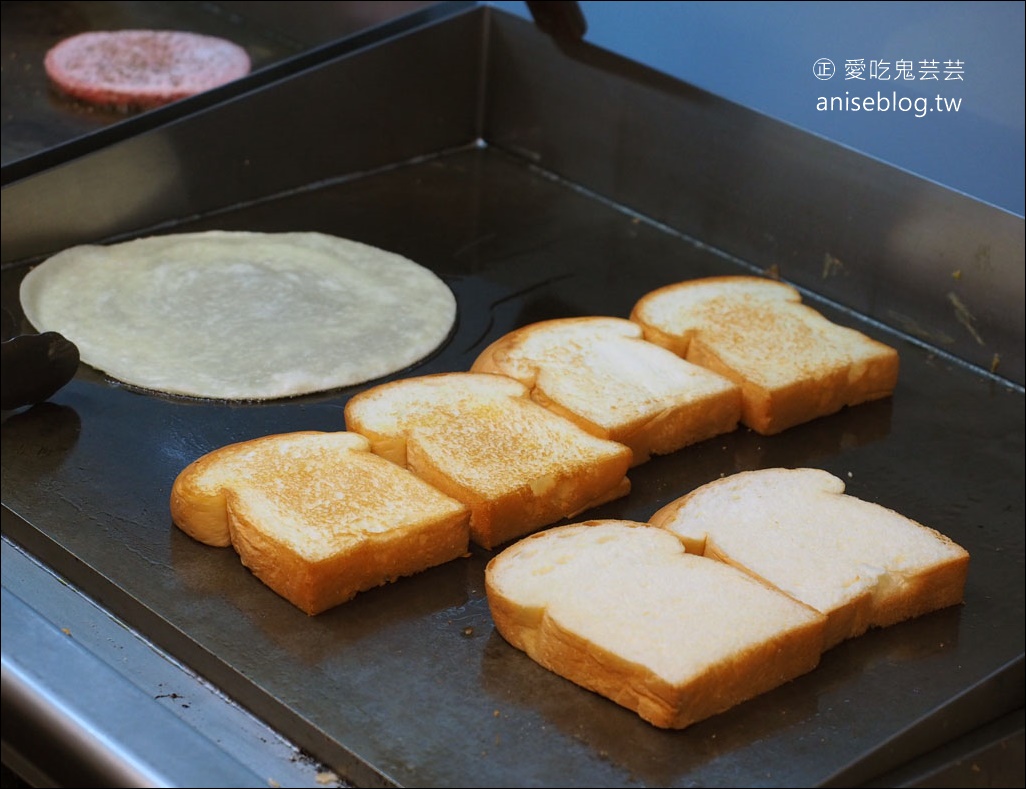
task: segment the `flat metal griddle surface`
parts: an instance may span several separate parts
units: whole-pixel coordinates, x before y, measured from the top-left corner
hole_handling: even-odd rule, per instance
[[[20,174],[63,161],[118,138],[122,138],[216,100],[224,99],[321,57],[320,52],[339,51],[449,12],[447,4],[412,0],[384,3],[353,2],[328,4],[316,2],[267,3],[227,2],[163,2],[159,0],[55,0],[46,3],[3,2],[0,35],[2,101],[0,162],[6,168],[5,181],[15,169]],[[225,38],[244,48],[250,56],[253,74],[202,97],[150,111],[127,111],[90,105],[64,95],[51,84],[43,65],[47,51],[62,39],[88,31],[121,29],[180,30]]]
[[[361,387],[261,405],[189,401],[133,391],[84,366],[75,380],[43,406],[5,416],[2,428],[4,532],[322,760],[357,782],[410,785],[791,786],[859,783],[1022,703],[1024,410],[1022,392],[810,296],[806,299],[830,318],[897,347],[902,373],[894,398],[853,408],[767,438],[742,429],[633,468],[631,495],[585,514],[644,521],[662,505],[704,483],[738,471],[775,466],[823,468],[846,480],[850,494],[888,506],[950,536],[972,554],[965,604],[859,637],[830,650],[814,672],[682,732],[658,730],[625,710],[550,673],[504,642],[492,627],[483,586],[483,568],[493,553],[476,548],[469,557],[377,589],[312,619],[281,599],[243,568],[234,551],[199,545],[173,527],[167,510],[171,483],[188,461],[225,444],[294,429],[342,430],[344,403]],[[457,295],[460,317],[453,337],[436,355],[399,376],[466,370],[485,346],[514,327],[549,318],[584,315],[627,316],[637,298],[660,285],[701,276],[750,272],[738,264],[489,147],[470,147],[176,225],[170,230],[315,230],[349,237],[409,256],[443,276]],[[18,312],[17,286],[27,266],[3,270],[3,305]]]
[[[62,0],[48,3],[9,2],[3,3],[3,71],[2,161],[4,165],[140,115],[90,106],[64,96],[50,84],[43,67],[45,53],[61,39],[91,30],[142,29],[176,29],[223,37],[245,48],[256,70],[303,51],[302,42],[249,22],[240,16],[221,12],[211,3],[183,2],[67,2]]]

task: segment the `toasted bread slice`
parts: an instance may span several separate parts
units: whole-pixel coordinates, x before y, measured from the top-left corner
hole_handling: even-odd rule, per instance
[[[738,383],[743,389],[742,423],[762,434],[769,435],[849,406],[892,395],[897,380],[900,361],[896,350],[855,330],[837,325],[802,303],[799,292],[790,286],[773,280],[746,276],[724,276],[681,282],[649,292],[636,303],[630,317],[643,327],[645,338],[668,349],[694,363],[714,371]]]
[[[668,504],[653,515],[649,523],[676,533],[690,552],[729,562],[828,616],[827,647],[865,632],[868,628],[888,625],[962,602],[970,555],[946,536],[885,507],[844,494],[844,482],[824,470],[804,468],[792,469],[774,468],[740,473],[711,482]]]
[[[599,520],[553,528],[518,541],[493,558],[486,568],[486,594],[496,629],[505,639],[546,668],[629,709],[658,727],[679,729],[723,711],[816,668],[822,653],[825,616],[725,564],[686,553],[680,541],[665,531],[629,521]]]
[[[606,317],[579,317],[538,322],[516,330],[495,341],[478,356],[470,371],[505,374],[526,384],[534,401],[569,419],[593,435],[626,444],[632,449],[635,466],[654,454],[665,454],[737,428],[740,415],[741,387],[723,377],[687,362],[668,350],[643,340],[641,326],[625,319]]]
[[[171,515],[177,526],[197,540],[215,546],[234,545],[243,563],[265,584],[308,614],[315,614],[347,601],[361,592],[462,556],[469,549],[468,509],[407,471],[371,453],[368,439],[352,433],[307,431],[273,435],[222,447],[194,461],[178,475],[171,490]]]
[[[619,443],[597,438],[531,400],[526,386],[501,374],[443,373],[394,381],[374,387],[351,398],[344,409],[347,429],[369,437],[373,451],[406,468],[471,509],[471,540],[488,549],[629,492],[629,483],[625,475],[632,461],[630,449]]]

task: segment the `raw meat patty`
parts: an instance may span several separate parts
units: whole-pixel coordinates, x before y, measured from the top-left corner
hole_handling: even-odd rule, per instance
[[[122,108],[154,108],[205,91],[246,75],[251,69],[251,60],[243,48],[224,39],[179,31],[120,30],[87,32],[65,39],[49,50],[45,58],[45,69],[52,81],[69,96],[92,104]]]

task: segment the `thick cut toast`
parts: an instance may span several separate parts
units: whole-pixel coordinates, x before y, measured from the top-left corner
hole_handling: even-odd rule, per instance
[[[723,563],[686,553],[678,538],[664,531],[629,521],[600,520],[553,528],[521,540],[491,559],[486,570],[486,594],[496,628],[504,638],[546,668],[633,711],[657,727],[678,729],[723,711],[815,668],[822,653],[825,616]]]
[[[268,436],[222,447],[194,461],[178,475],[171,490],[171,515],[177,526],[197,540],[215,546],[234,545],[243,563],[265,584],[311,616],[348,600],[358,593],[465,555],[469,545],[468,509],[409,472],[373,454],[366,438],[347,432],[328,433],[309,431]]]
[[[835,324],[801,302],[799,291],[781,282],[756,277],[724,276],[681,282],[649,292],[636,303],[630,317],[643,327],[645,338],[668,349],[694,363],[714,371],[740,384],[743,394],[741,422],[761,434],[772,434],[849,406],[891,395],[897,382],[899,362],[896,350],[852,329]]]
[[[373,387],[349,399],[345,409],[346,428],[369,438],[373,451],[409,469],[434,486],[470,507],[471,540],[489,549],[629,492],[629,482],[625,476],[633,458],[629,447],[596,437],[531,400],[526,386],[504,375],[477,373],[443,373],[395,381]]]
[[[736,566],[828,616],[826,647],[861,634],[871,627],[885,626],[962,602],[970,554],[947,537],[885,507],[844,494],[845,484],[824,470],[773,468],[740,473],[711,482],[661,508],[649,522],[674,533],[684,542],[688,552],[711,557]]]
[[[725,378],[686,361],[670,351],[644,340],[640,325],[621,318],[585,317],[543,321],[520,328],[495,341],[478,356],[470,371],[505,374],[527,385],[534,400],[597,436],[625,444],[632,449],[635,466],[654,454],[665,454],[737,428],[742,400],[739,386]]]

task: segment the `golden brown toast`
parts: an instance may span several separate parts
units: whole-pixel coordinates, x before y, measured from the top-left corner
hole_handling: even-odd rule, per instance
[[[624,445],[595,437],[533,401],[524,385],[508,376],[479,373],[444,373],[388,382],[351,397],[344,410],[347,429],[369,437],[373,451],[406,468],[471,509],[471,540],[488,549],[627,493],[630,488],[626,473],[632,462],[631,450]]]
[[[268,436],[219,448],[190,463],[176,478],[171,493],[171,515],[176,525],[195,539],[214,546],[234,546],[244,564],[269,587],[310,615],[347,601],[361,592],[462,556],[469,547],[468,509],[409,472],[371,453],[369,440],[352,433],[306,431]]]
[[[632,309],[631,318],[643,327],[645,338],[668,349],[694,363],[714,371],[738,383],[743,390],[742,423],[762,434],[772,434],[843,408],[891,395],[897,382],[899,364],[898,351],[855,330],[835,324],[801,302],[800,293],[790,286],[773,280],[747,276],[723,276],[687,281],[660,288],[641,297]]]
[[[598,437],[620,442],[632,448],[635,466],[654,454],[665,454],[737,428],[741,406],[741,388],[724,377],[689,363],[666,349],[643,340],[641,326],[625,319],[606,317],[581,317],[544,321],[524,326],[495,341],[478,356],[470,371],[503,374],[521,381],[530,390],[531,398]]]

